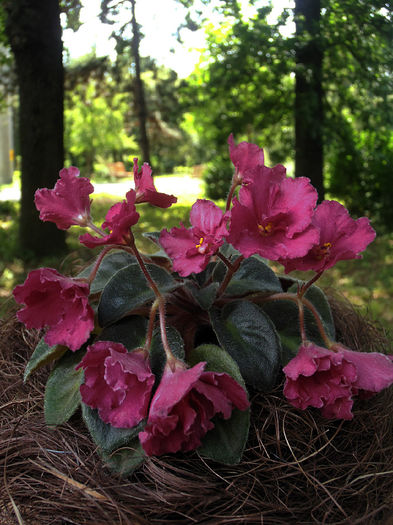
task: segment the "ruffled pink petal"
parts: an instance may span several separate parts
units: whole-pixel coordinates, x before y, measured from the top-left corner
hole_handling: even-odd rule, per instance
[[[37,190],[35,194],[35,204],[40,213],[40,219],[44,221],[54,222],[59,229],[66,230],[72,225],[85,225],[90,216],[90,206],[91,202],[88,196],[95,190],[88,178],[79,177],[79,170],[73,166],[67,169],[65,168],[60,171],[60,178],[55,185],[53,191],[45,188]]]
[[[168,208],[177,201],[177,198],[172,195],[158,192],[155,187],[152,176],[152,170],[148,163],[143,163],[141,170],[138,171],[138,158],[133,158],[134,164],[133,168],[136,196],[136,202],[139,203],[147,202],[155,206],[162,208]]]
[[[352,351],[343,347],[341,345],[337,345],[347,361],[351,363],[356,367],[357,373],[357,378],[354,382],[353,385],[359,389],[362,390],[375,393],[380,391],[385,388],[389,387],[393,382],[393,367],[392,356],[388,356],[375,352],[369,353]]]
[[[152,400],[149,415],[149,419],[157,414],[161,415],[169,413],[172,409],[184,396],[190,392],[194,385],[199,379],[206,365],[206,362],[201,362],[191,368],[181,370],[177,369],[174,373],[169,366],[165,368],[161,381]]]
[[[16,301],[26,305],[17,314],[18,319],[29,328],[41,328],[48,327],[49,329],[44,339],[50,345],[62,344],[69,347],[73,351],[78,349],[88,338],[90,333],[94,327],[94,312],[88,303],[89,287],[86,283],[63,276],[55,270],[50,268],[43,268],[31,271],[24,284],[17,286],[14,291]]]
[[[79,237],[80,242],[89,248],[93,248],[97,246],[109,244],[126,245],[128,244],[131,238],[130,228],[138,222],[139,218],[139,213],[136,212],[135,203],[136,194],[134,190],[130,190],[126,195],[126,199],[112,206],[107,213],[105,220],[102,224],[103,229],[109,229],[109,234],[102,237],[96,237],[88,233]]]
[[[304,257],[297,259],[280,261],[285,267],[286,274],[294,270],[303,270],[301,271],[313,270],[317,272],[328,269],[336,264],[340,260],[354,259],[361,257],[360,253],[374,240],[376,234],[370,224],[369,220],[365,217],[355,220],[351,218],[346,208],[336,201],[324,201],[316,208],[313,220],[313,224],[320,229],[320,237],[319,241]]]
[[[135,426],[147,416],[148,406],[152,389],[154,384],[154,376],[151,371],[148,362],[143,353],[136,351],[129,353],[122,344],[108,341],[100,341],[89,347],[81,362],[75,369],[84,368],[85,381],[80,390],[83,402],[92,408],[97,408],[100,416],[103,421],[117,428],[131,428]]]
[[[215,235],[217,230],[219,229],[221,235],[227,235],[228,233],[225,226],[225,220],[228,215],[224,215],[220,208],[211,201],[204,199],[198,199],[192,206],[190,214],[190,222],[193,227],[198,229],[201,233],[206,235],[209,234]]]
[[[254,144],[246,142],[242,142],[236,145],[234,141],[233,134],[229,134],[228,141],[230,158],[238,174],[244,175],[264,166],[264,154],[263,149]]]

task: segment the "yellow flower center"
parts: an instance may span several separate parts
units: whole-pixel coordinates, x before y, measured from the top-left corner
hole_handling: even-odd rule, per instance
[[[331,247],[333,245],[329,242],[327,242],[317,247],[316,252],[317,250],[317,259],[322,259],[328,255]]]
[[[202,236],[199,241],[199,242],[200,243],[195,246],[196,248],[200,248],[202,245],[204,241],[204,239]]]
[[[266,224],[265,226],[258,224],[258,230],[261,235],[266,236],[272,233],[273,228],[273,224],[271,223]]]

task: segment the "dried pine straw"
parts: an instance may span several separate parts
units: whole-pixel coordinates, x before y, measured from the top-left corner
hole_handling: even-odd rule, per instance
[[[0,326],[0,421],[0,524],[48,525],[52,524],[131,525],[154,524],[312,524],[388,524],[393,512],[393,388],[389,389],[369,400],[356,403],[354,420],[350,422],[325,421],[317,411],[298,411],[288,405],[282,395],[282,385],[269,395],[257,395],[252,402],[252,428],[244,460],[238,466],[222,466],[198,457],[196,453],[151,459],[127,481],[110,473],[99,458],[78,414],[67,424],[58,429],[48,430],[43,419],[43,392],[48,370],[39,371],[25,386],[22,380],[25,364],[40,335],[26,331],[14,320],[7,320]],[[392,351],[382,333],[371,324],[357,315],[348,304],[336,300],[335,318],[342,341],[353,349]]]

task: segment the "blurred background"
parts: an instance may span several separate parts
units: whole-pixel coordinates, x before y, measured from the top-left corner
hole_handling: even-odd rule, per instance
[[[391,305],[393,285],[393,189],[392,178],[393,152],[393,3],[374,0],[122,0],[0,0],[0,313],[4,313],[12,306],[11,290],[33,268],[44,265],[73,273],[94,255],[78,244],[78,227],[62,233],[53,224],[40,222],[33,202],[36,188],[53,187],[63,166],[77,165],[82,175],[90,178],[95,188],[92,218],[100,225],[109,207],[121,199],[132,185],[132,158],[151,163],[157,189],[178,196],[180,201],[167,211],[143,205],[138,231],[141,250],[155,250],[140,234],[177,225],[180,220],[187,224],[190,205],[201,196],[223,203],[234,171],[228,155],[227,137],[233,132],[236,142],[244,140],[263,146],[267,165],[284,164],[290,176],[309,176],[321,199],[337,199],[349,209],[353,217],[368,215],[379,236],[360,261],[341,262],[323,277],[322,285],[333,286],[389,330],[393,317]]]

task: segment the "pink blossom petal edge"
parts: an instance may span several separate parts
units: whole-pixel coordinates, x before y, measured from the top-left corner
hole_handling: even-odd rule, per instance
[[[79,171],[76,167],[62,168],[59,173],[60,177],[52,190],[46,188],[40,189],[35,192],[35,203],[36,207],[40,213],[40,220],[45,221],[54,222],[59,229],[66,230],[73,225],[87,226],[86,225],[90,217],[90,209],[91,201],[88,196],[95,190],[93,186],[88,178],[79,177]]]

